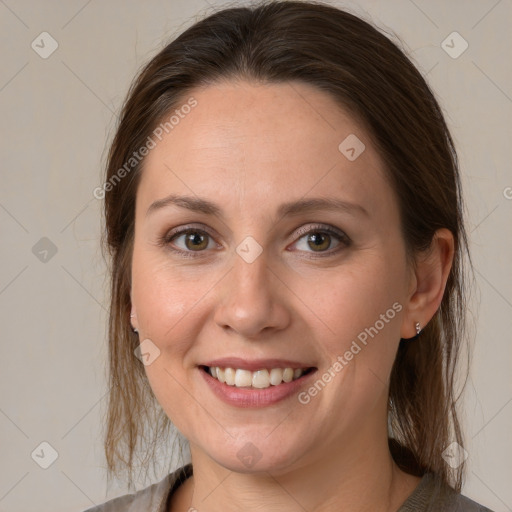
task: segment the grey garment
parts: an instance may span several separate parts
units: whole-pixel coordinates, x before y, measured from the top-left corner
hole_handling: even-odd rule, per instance
[[[435,474],[427,473],[422,478],[417,487],[402,505],[397,512],[492,512],[491,510],[460,494],[450,487],[436,480]]]
[[[168,512],[171,496],[184,481],[193,474],[192,464],[190,463],[170,474],[160,481],[133,494],[124,495],[89,509],[83,512]],[[456,492],[451,488],[437,482],[432,473],[426,473],[414,491],[396,512],[492,512],[491,510]]]
[[[83,512],[168,512],[170,500],[170,498],[176,490],[193,472],[191,463],[190,463],[165,476],[162,480],[135,493],[125,495],[115,498],[97,506],[88,509]]]

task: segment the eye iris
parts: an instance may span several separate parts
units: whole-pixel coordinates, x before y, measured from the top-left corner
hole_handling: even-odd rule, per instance
[[[308,245],[311,241],[315,245],[309,246],[316,251],[319,249],[327,249],[330,244],[330,236],[326,234],[322,233],[316,233],[308,235]],[[327,241],[327,244],[324,243]]]
[[[185,243],[188,249],[192,249],[193,250],[198,249],[202,249],[206,248],[208,244],[206,236],[201,234],[197,232],[191,232],[186,235],[186,241]],[[193,245],[189,245],[190,241]],[[199,241],[200,245],[196,245]]]

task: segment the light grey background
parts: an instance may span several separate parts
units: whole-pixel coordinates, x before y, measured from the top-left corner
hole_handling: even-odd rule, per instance
[[[208,5],[204,0],[134,1],[28,1],[0,0],[0,36],[3,62],[0,71],[1,172],[0,199],[0,307],[3,356],[0,361],[0,511],[47,512],[79,511],[125,492],[123,484],[107,490],[101,437],[106,391],[106,289],[105,270],[99,247],[101,202],[93,197],[93,189],[100,185],[106,149],[116,123],[116,116],[134,73],[171,38],[222,3]],[[469,470],[463,493],[499,512],[512,510],[512,381],[511,377],[512,257],[511,216],[512,210],[511,135],[512,87],[510,62],[512,5],[511,0],[404,0],[382,1],[334,2],[397,34],[438,95],[457,144],[463,173],[477,289],[471,308],[476,330],[471,373],[464,397],[464,424],[466,433]],[[44,30],[58,42],[58,49],[45,60],[30,46]],[[459,58],[453,58],[441,47],[444,40],[456,30],[470,46]],[[39,444],[47,441],[59,455],[47,470],[34,462],[50,462],[51,449]],[[447,39],[454,52],[461,49],[462,40]],[[57,249],[56,254],[42,252],[49,246],[46,236]]]

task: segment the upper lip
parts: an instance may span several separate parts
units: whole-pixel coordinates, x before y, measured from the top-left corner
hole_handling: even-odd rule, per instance
[[[201,366],[242,369],[252,371],[256,371],[261,369],[284,368],[300,369],[313,368],[313,366],[296,361],[281,359],[259,359],[247,360],[236,357],[229,357],[212,360],[198,366]]]

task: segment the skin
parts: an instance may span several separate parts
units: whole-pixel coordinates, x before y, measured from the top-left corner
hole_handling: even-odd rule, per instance
[[[387,404],[389,377],[400,339],[415,336],[415,321],[425,326],[439,307],[453,256],[453,238],[449,230],[438,230],[429,253],[418,255],[415,269],[407,264],[396,197],[386,178],[383,164],[365,128],[323,92],[301,83],[263,85],[240,81],[228,81],[190,91],[199,104],[147,155],[136,199],[135,239],[132,268],[132,325],[138,329],[141,341],[149,338],[160,350],[160,356],[145,369],[155,396],[175,426],[189,440],[194,473],[173,496],[171,511],[186,511],[190,507],[210,512],[247,510],[314,511],[396,511],[421,480],[403,472],[393,463],[387,444]],[[317,376],[323,374],[363,331],[374,324],[396,302],[403,307],[333,379],[306,405],[294,396],[266,408],[241,409],[221,402],[205,383],[197,365],[217,357],[290,358],[318,368]],[[275,213],[281,203],[312,197],[336,198],[363,206],[367,213],[320,210],[282,218]],[[222,216],[197,213],[172,205],[147,214],[148,206],[171,193],[209,199],[221,208]],[[180,226],[211,230],[212,236],[187,245],[185,235],[168,242],[175,248],[197,256],[185,258],[158,243],[159,237]],[[341,229],[352,241],[347,246],[332,236],[317,250],[306,233],[319,225]],[[349,161],[337,147],[350,134],[355,134],[367,147],[355,161]],[[234,249],[249,235],[264,249],[254,262],[248,264]],[[249,469],[236,455],[249,441],[257,448],[262,458]]]

